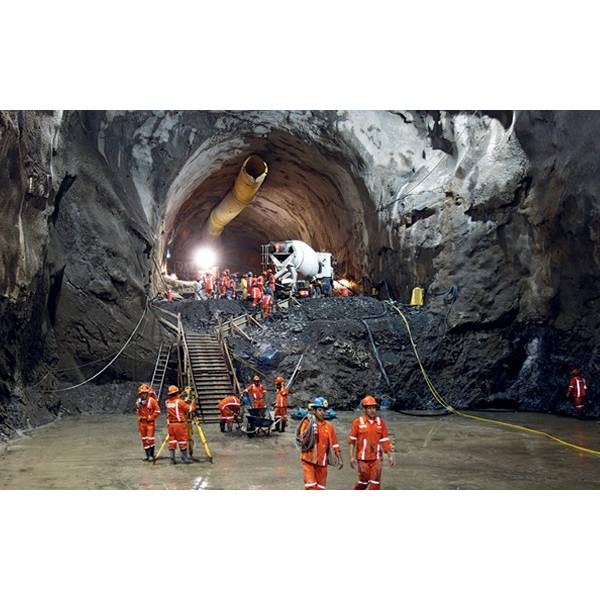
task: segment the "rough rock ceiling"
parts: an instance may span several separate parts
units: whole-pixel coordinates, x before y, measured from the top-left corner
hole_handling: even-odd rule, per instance
[[[317,249],[326,249],[333,252],[338,262],[338,274],[359,277],[361,257],[359,246],[354,240],[356,230],[363,226],[361,211],[352,207],[359,199],[359,191],[337,156],[326,154],[314,143],[310,144],[281,133],[275,133],[267,139],[246,140],[246,150],[238,150],[235,155],[222,161],[214,160],[219,167],[202,181],[181,204],[174,215],[167,212],[165,235],[171,256],[168,266],[170,272],[175,271],[182,274],[195,249],[203,243],[202,230],[211,209],[221,201],[232,187],[243,160],[251,153],[259,154],[269,165],[268,176],[252,203],[227,226],[219,242],[222,267],[237,271],[259,268],[260,245],[270,240],[301,239]]]

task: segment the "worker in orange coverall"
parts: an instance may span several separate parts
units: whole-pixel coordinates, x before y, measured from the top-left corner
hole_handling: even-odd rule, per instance
[[[239,397],[234,396],[227,396],[221,400],[218,405],[220,416],[220,429],[222,433],[226,431],[231,432],[233,429],[233,424],[240,411],[241,406]]]
[[[250,396],[252,408],[265,408],[265,402],[266,390],[265,386],[261,384],[261,380],[260,376],[256,374],[252,379],[252,384],[247,387],[245,391],[247,391]]]
[[[358,480],[354,487],[355,490],[381,490],[382,453],[388,454],[390,466],[394,465],[394,455],[386,424],[376,413],[377,409],[377,402],[372,396],[368,395],[361,402],[365,414],[353,421],[349,439],[352,468],[358,468]]]
[[[204,279],[204,291],[206,295],[209,299],[213,298],[214,294],[215,279],[212,273],[207,272]]]
[[[276,420],[281,419],[275,424],[274,431],[284,432],[287,424],[287,415],[289,390],[284,384],[284,378],[279,375],[275,377],[274,382],[276,386],[274,406],[274,415]]]
[[[149,385],[144,383],[138,387],[138,392],[139,396],[136,401],[136,409],[138,420],[138,427],[146,457],[142,460],[146,461],[154,460],[155,438],[155,423],[160,411],[159,405],[155,393]]]
[[[305,490],[326,490],[328,455],[331,450],[335,455],[338,470],[344,466],[339,445],[337,441],[337,436],[333,424],[325,420],[325,411],[328,405],[327,400],[320,397],[311,402],[313,413],[308,415],[301,421],[296,434],[296,440],[301,450],[301,459],[303,467],[304,483]]]
[[[179,395],[179,388],[174,385],[170,385],[168,389],[168,397],[166,403],[166,407],[168,427],[168,444],[171,463],[176,465],[175,453],[177,446],[179,446],[182,462],[187,464],[193,462],[189,459],[188,452],[188,444],[187,421],[188,414],[192,412],[192,405],[185,402]]]
[[[258,284],[256,279],[255,278],[251,290],[252,306],[255,307],[260,303],[262,296],[262,291],[259,285]]]
[[[587,384],[585,379],[582,375],[580,369],[576,368],[572,368],[570,375],[570,379],[565,397],[568,398],[570,395],[573,399],[577,415],[581,417],[584,416],[584,400],[587,393]]]
[[[265,290],[262,296],[261,301],[261,306],[263,318],[264,320],[268,319],[271,313],[273,302],[273,298],[271,294],[266,290]]]

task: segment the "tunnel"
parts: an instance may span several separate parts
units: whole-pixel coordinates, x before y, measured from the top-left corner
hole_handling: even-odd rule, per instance
[[[564,386],[575,366],[592,381],[597,378],[599,284],[597,156],[592,152],[600,126],[599,113],[567,111],[199,111],[151,111],[0,111],[0,158],[8,167],[0,172],[0,195],[4,226],[0,230],[0,331],[5,342],[0,351],[0,436],[13,439],[22,429],[73,416],[123,417],[123,428],[134,409],[139,382],[153,383],[163,404],[166,386],[200,389],[206,426],[213,427],[217,401],[244,389],[256,372],[261,372],[272,395],[275,376],[291,377],[300,363],[293,389],[294,407],[305,408],[314,398],[325,398],[347,426],[366,394],[396,413],[393,419],[447,416],[446,400],[456,411],[509,409],[533,414],[544,427],[546,415],[571,417],[577,414]],[[218,272],[243,273],[262,269],[261,245],[278,240],[297,240],[334,256],[336,279],[359,283],[343,296],[340,284],[321,296],[315,281],[272,298],[265,287],[254,297],[201,288],[194,253],[209,242],[216,247]],[[215,236],[211,213],[230,195],[243,164],[254,178],[267,174],[254,199]],[[600,416],[595,388],[590,386],[588,416]],[[185,347],[197,363],[186,368]]]
[[[175,179],[168,197],[161,236],[161,258],[168,274],[176,274],[179,279],[195,279],[197,268],[193,262],[194,250],[209,244],[215,248],[221,266],[237,272],[261,269],[261,245],[276,240],[296,239],[304,241],[317,250],[332,252],[335,256],[337,276],[359,281],[365,268],[365,255],[369,242],[369,229],[363,225],[373,218],[373,203],[362,181],[352,171],[352,166],[342,155],[309,140],[291,136],[288,132],[274,130],[266,137],[248,137],[228,141],[195,156],[185,164]],[[244,160],[251,155],[259,157],[268,165],[268,174],[253,201],[226,226],[221,236],[215,241],[208,240],[203,232],[210,211],[218,205],[232,187]],[[232,156],[231,146],[236,149]]]

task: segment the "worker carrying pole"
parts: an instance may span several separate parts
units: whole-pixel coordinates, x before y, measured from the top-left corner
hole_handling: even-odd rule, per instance
[[[395,463],[393,450],[388,433],[387,427],[383,419],[377,415],[377,402],[374,397],[366,395],[361,403],[365,413],[353,421],[349,439],[351,459],[350,463],[353,469],[358,468],[358,480],[354,486],[354,490],[381,490],[382,453],[388,454],[390,466]]]

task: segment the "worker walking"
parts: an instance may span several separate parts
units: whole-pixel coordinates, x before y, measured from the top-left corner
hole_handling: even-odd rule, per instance
[[[155,440],[155,423],[160,413],[159,405],[155,393],[149,385],[144,383],[138,387],[138,392],[139,396],[136,401],[136,409],[138,421],[138,428],[141,438],[143,447],[146,455],[144,461],[154,460]]]
[[[287,415],[289,390],[284,384],[284,378],[279,375],[275,377],[274,382],[276,386],[274,406],[274,415],[276,422],[274,429],[274,431],[279,431],[284,432],[287,424]],[[281,419],[278,422],[277,419]]]
[[[243,274],[240,280],[240,282],[241,296],[244,301],[248,298],[248,278],[250,274],[246,275],[247,274]]]
[[[233,429],[233,424],[240,412],[241,406],[240,399],[235,396],[227,396],[221,400],[218,405],[220,417],[220,429],[222,433],[226,431],[231,432]]]
[[[584,400],[587,394],[587,384],[585,379],[582,375],[580,369],[576,368],[573,368],[570,373],[570,378],[565,397],[572,396],[577,416],[581,417],[584,416],[585,407]]]
[[[354,490],[381,490],[382,453],[388,454],[390,465],[394,465],[394,455],[386,424],[376,413],[377,409],[377,400],[368,394],[361,402],[365,414],[353,421],[349,439],[351,459],[350,464],[355,470],[358,466],[358,480],[354,486]]]
[[[312,401],[312,413],[303,418],[298,427],[296,434],[296,442],[302,452],[300,456],[303,467],[304,483],[305,490],[326,490],[328,464],[336,464],[339,470],[344,466],[339,445],[337,441],[337,436],[333,424],[325,420],[325,410],[329,407],[326,399],[319,397]],[[335,455],[336,459],[335,463],[329,463],[330,450]]]
[[[261,379],[259,375],[255,374],[252,378],[252,384],[247,387],[245,391],[249,394],[252,408],[264,408],[265,406],[266,390],[265,386],[261,384]]]
[[[178,445],[179,447],[183,463],[192,463],[188,456],[188,445],[187,418],[191,411],[191,405],[188,405],[179,395],[179,388],[174,385],[170,385],[168,389],[168,397],[166,402],[166,406],[168,427],[168,444],[170,455],[171,463],[176,465],[175,452]]]

